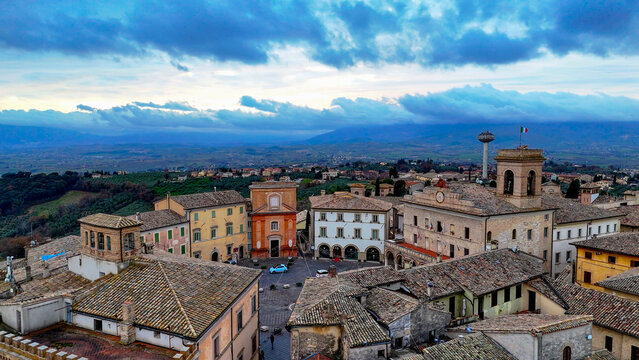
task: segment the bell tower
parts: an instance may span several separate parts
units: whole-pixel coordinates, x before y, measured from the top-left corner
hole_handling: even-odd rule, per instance
[[[497,164],[497,195],[507,201],[521,209],[541,208],[541,192],[542,166],[545,159],[541,149],[528,149],[526,145],[513,149],[500,149],[496,158]]]

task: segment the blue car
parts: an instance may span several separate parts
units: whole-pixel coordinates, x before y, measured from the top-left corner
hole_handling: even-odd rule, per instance
[[[269,271],[271,274],[276,273],[284,273],[288,272],[288,271],[287,267],[283,264],[281,264],[274,267],[271,267]]]

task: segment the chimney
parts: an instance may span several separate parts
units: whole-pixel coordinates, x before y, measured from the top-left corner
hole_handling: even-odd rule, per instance
[[[434,283],[431,281],[428,282],[427,291],[427,295],[429,299],[429,301],[432,297],[432,292],[434,287]]]
[[[136,341],[136,336],[134,324],[135,318],[135,307],[133,301],[127,301],[122,304],[122,322],[120,326],[119,332],[120,338],[120,343],[124,345],[128,345]]]
[[[170,192],[168,192],[166,193],[167,209],[170,210]]]
[[[328,271],[329,278],[330,277],[335,277],[337,275],[337,271],[335,265],[330,265]]]
[[[42,269],[42,278],[45,279],[49,277],[50,277],[50,269],[48,268],[48,264],[44,263]]]
[[[325,190],[321,190],[321,194],[322,196],[326,195],[326,191]]]
[[[140,213],[138,212],[136,212],[135,216],[135,220],[139,222],[140,220]]]
[[[28,265],[25,267],[26,279],[27,282],[32,280],[31,267],[32,266]]]
[[[217,192],[217,188],[218,187],[214,186],[214,192]]]

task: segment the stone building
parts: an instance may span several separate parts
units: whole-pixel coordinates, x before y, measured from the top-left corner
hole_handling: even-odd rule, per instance
[[[296,234],[297,222],[297,186],[295,182],[282,182],[269,181],[265,182],[255,182],[249,187],[251,191],[252,246],[251,257],[266,257],[297,256],[297,238]]]
[[[311,242],[315,247],[315,258],[342,258],[354,260],[383,262],[384,244],[385,240],[389,238],[392,209],[392,203],[381,200],[360,196],[345,192],[338,192],[329,195],[313,196],[309,198],[311,205],[311,225],[310,232]]]
[[[365,184],[359,183],[352,183],[354,184],[349,184],[350,192],[355,195],[364,196],[365,196],[366,186]]]
[[[386,196],[393,195],[394,190],[394,186],[390,184],[385,183],[381,183],[379,186],[380,190],[380,196]]]
[[[171,210],[161,210],[145,212],[130,216],[131,219],[137,219],[141,221],[140,235],[144,244],[153,244],[155,247],[167,252],[190,256],[190,231],[189,222],[187,218]]]
[[[429,250],[438,255],[445,255],[453,258],[500,248],[517,248],[523,251],[548,260],[552,249],[552,218],[554,206],[542,203],[541,182],[541,167],[544,160],[541,151],[521,147],[517,149],[499,150],[497,158],[497,189],[476,184],[462,183],[446,183],[440,180],[437,185],[405,197],[404,218],[404,241],[420,248]],[[546,260],[544,266],[547,271],[551,271],[551,262]]]

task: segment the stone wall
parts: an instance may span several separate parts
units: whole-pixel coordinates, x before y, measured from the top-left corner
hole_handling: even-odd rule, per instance
[[[338,326],[320,326],[316,327],[299,327],[291,329],[291,346],[290,350],[291,360],[301,360],[315,353],[320,353],[332,357],[336,359],[340,358],[342,348],[340,343],[341,331]]]
[[[563,359],[563,349],[568,346],[571,348],[571,354],[573,359],[581,359],[585,358],[591,354],[591,342],[587,337],[592,334],[592,324],[588,324],[588,325],[546,334],[541,337],[541,358],[550,360]]]
[[[435,330],[435,336],[439,336],[440,334],[444,333],[451,319],[451,314],[444,311],[440,311],[429,308],[428,303],[422,303],[419,307],[410,314],[410,328],[411,342],[417,344],[428,342],[430,332]]]

